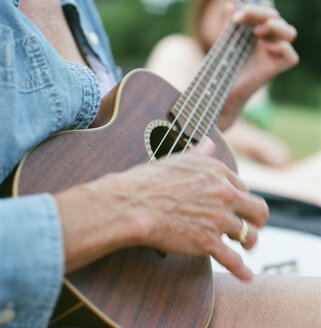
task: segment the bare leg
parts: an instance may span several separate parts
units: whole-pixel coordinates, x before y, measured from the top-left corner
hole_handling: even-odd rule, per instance
[[[230,275],[221,273],[215,273],[215,302],[214,315],[210,327],[213,328],[250,328],[254,327],[265,328],[294,328],[298,327],[321,328],[321,278],[268,275],[256,276],[254,282],[245,284],[240,282]]]

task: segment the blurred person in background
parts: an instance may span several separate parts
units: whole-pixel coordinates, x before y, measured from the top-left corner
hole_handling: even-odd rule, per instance
[[[180,91],[184,91],[200,67],[205,55],[216,41],[224,28],[231,17],[233,6],[229,0],[197,0],[192,2],[190,13],[190,30],[188,35],[176,34],[168,36],[161,40],[154,48],[147,62],[146,67],[174,85]],[[246,156],[270,166],[275,167],[282,167],[290,163],[291,158],[290,151],[286,144],[276,137],[247,120],[241,117],[230,129],[225,132],[225,137],[229,142],[236,154]],[[264,118],[268,118],[272,104],[269,102],[266,87],[261,87],[256,94],[251,97],[250,101],[252,116],[264,116],[259,121],[266,125]]]
[[[236,153],[240,170],[240,175],[251,188],[271,192],[312,202],[321,206],[321,152],[313,155],[297,163],[292,163],[290,149],[282,140],[245,118],[239,118],[224,134],[226,139]],[[152,51],[146,63],[146,67],[171,83],[181,92],[185,90],[200,67],[205,55],[218,38],[229,20],[233,11],[233,4],[228,0],[195,0],[191,2],[189,34],[175,34],[167,36],[158,42]],[[273,105],[269,99],[267,85],[257,90],[245,105],[245,111],[250,118],[268,128],[268,122],[273,110]],[[286,61],[280,72],[292,67]],[[259,68],[265,70],[263,62]],[[238,80],[233,90],[237,89]],[[256,74],[260,74],[259,69]]]

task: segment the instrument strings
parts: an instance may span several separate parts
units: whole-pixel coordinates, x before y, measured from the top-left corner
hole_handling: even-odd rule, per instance
[[[224,46],[234,31],[235,26],[234,24],[230,24],[223,35],[219,39],[217,44],[211,48],[204,60],[200,70],[197,73],[195,77],[192,82],[192,89],[189,94],[184,101],[179,111],[175,117],[169,128],[162,139],[160,143],[154,152],[148,164],[152,162],[156,154],[168,135],[175,125],[179,117],[182,113],[187,103],[191,99],[192,94],[195,90],[200,84],[204,76],[207,72],[207,66],[211,66],[211,61],[207,59],[213,57],[213,55],[221,52],[224,48]],[[178,102],[186,95],[183,93]]]
[[[199,132],[199,128],[201,124],[204,120],[206,114],[210,109],[212,105],[215,105],[216,110],[213,114],[211,119],[207,125],[205,132],[202,134],[206,136],[209,134],[217,119],[226,101],[227,97],[234,82],[238,75],[237,73],[239,72],[247,58],[252,48],[252,42],[249,42],[252,36],[252,31],[247,30],[245,34],[247,38],[243,38],[240,42],[241,42],[242,48],[240,47],[231,60],[233,62],[229,70],[225,71],[223,78],[221,79],[222,85],[226,84],[224,90],[223,95],[218,98],[219,102],[216,101],[220,91],[224,88],[219,89],[219,85],[214,94],[211,97],[206,106],[204,111],[197,124],[190,135],[188,140],[185,145],[184,149],[181,151],[182,155],[191,143],[196,132]]]
[[[230,78],[228,82],[228,86],[225,90],[222,98],[218,106],[220,109],[214,114],[210,123],[209,123],[204,135],[208,135],[208,134],[213,126],[221,111],[228,95],[230,90],[234,82],[237,77],[237,74],[236,74]],[[248,57],[248,56],[252,49],[253,47],[254,39],[254,37],[252,42],[247,44],[245,47],[244,51],[241,53],[241,57],[239,59],[239,63],[235,68],[235,72],[236,70],[240,71]],[[209,103],[208,106],[210,105]]]
[[[194,116],[197,111],[199,106],[206,95],[206,91],[208,90],[211,85],[211,79],[209,79],[206,84],[206,86],[203,90],[201,96],[198,100],[194,106],[193,110],[186,121],[179,134],[172,146],[167,156],[168,158],[173,151],[178,142],[183,135],[184,132],[188,126],[191,120]],[[221,70],[224,65],[224,61],[227,60],[228,57],[230,53],[224,49],[224,52],[222,57],[219,63],[220,64],[216,66],[214,72],[210,75],[215,76]],[[231,41],[230,40],[231,44],[237,43],[237,42],[240,38],[240,37],[246,29],[244,25],[240,27],[240,31],[237,30]],[[219,91],[224,81],[224,78],[220,79],[219,84],[216,88],[216,92],[214,94],[214,98],[217,94],[217,91]],[[207,110],[203,112],[201,117],[198,121],[198,126],[206,114],[208,110],[208,107]],[[235,52],[233,57],[234,58],[235,56]],[[210,98],[213,98],[213,94],[212,97]],[[211,64],[210,67],[212,66]]]
[[[198,100],[194,106],[185,123],[167,155],[168,156],[172,153],[181,137],[182,137],[191,120],[195,115],[199,106],[208,94],[212,82],[213,76],[219,72],[227,57],[232,53],[226,50],[237,49],[237,51],[232,51],[233,57],[228,61],[232,63],[226,71],[224,71],[223,76],[220,80],[219,84],[211,95],[210,99],[207,103],[206,107],[193,130],[182,152],[183,154],[191,143],[196,132],[199,132],[199,127],[205,119],[207,114],[220,91],[223,91],[223,95],[218,99],[221,101],[215,103],[215,110],[212,117],[207,126],[203,135],[207,135],[211,130],[225,102],[231,87],[246,59],[252,47],[252,42],[249,42],[252,35],[251,28],[247,25],[238,26],[232,23],[228,27],[225,32],[219,40],[216,46],[212,47],[205,59],[201,68],[188,89],[192,88],[187,96],[185,93],[180,98],[186,98],[170,126],[151,158],[148,164],[154,159],[157,152],[174,126],[180,116],[183,112],[195,91],[200,85],[206,75],[217,59],[218,55],[223,51],[223,55],[218,64],[207,80],[206,84]],[[226,84],[225,90],[221,87]],[[237,44],[240,42],[241,46]]]

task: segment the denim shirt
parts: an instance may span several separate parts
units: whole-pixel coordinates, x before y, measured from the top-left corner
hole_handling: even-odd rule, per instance
[[[60,57],[33,23],[18,10],[19,0],[0,0],[0,184],[14,168],[25,153],[53,132],[60,130],[79,128],[86,128],[94,118],[99,107],[100,99],[99,85],[91,70],[81,65],[66,62]],[[54,199],[49,193],[37,195],[0,199],[0,327],[34,328],[46,327],[60,291],[63,273],[63,243],[59,215]],[[92,0],[61,0],[70,27],[78,31],[75,35],[79,35],[78,43],[82,46],[86,44],[105,66],[107,71],[115,76],[117,82],[121,76],[120,71],[114,64],[109,44]]]

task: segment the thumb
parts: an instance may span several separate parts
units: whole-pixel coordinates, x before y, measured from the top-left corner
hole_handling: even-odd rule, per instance
[[[215,154],[216,147],[214,143],[209,137],[205,136],[201,139],[201,140],[197,146],[196,144],[195,151],[198,153],[209,157],[213,157]]]

